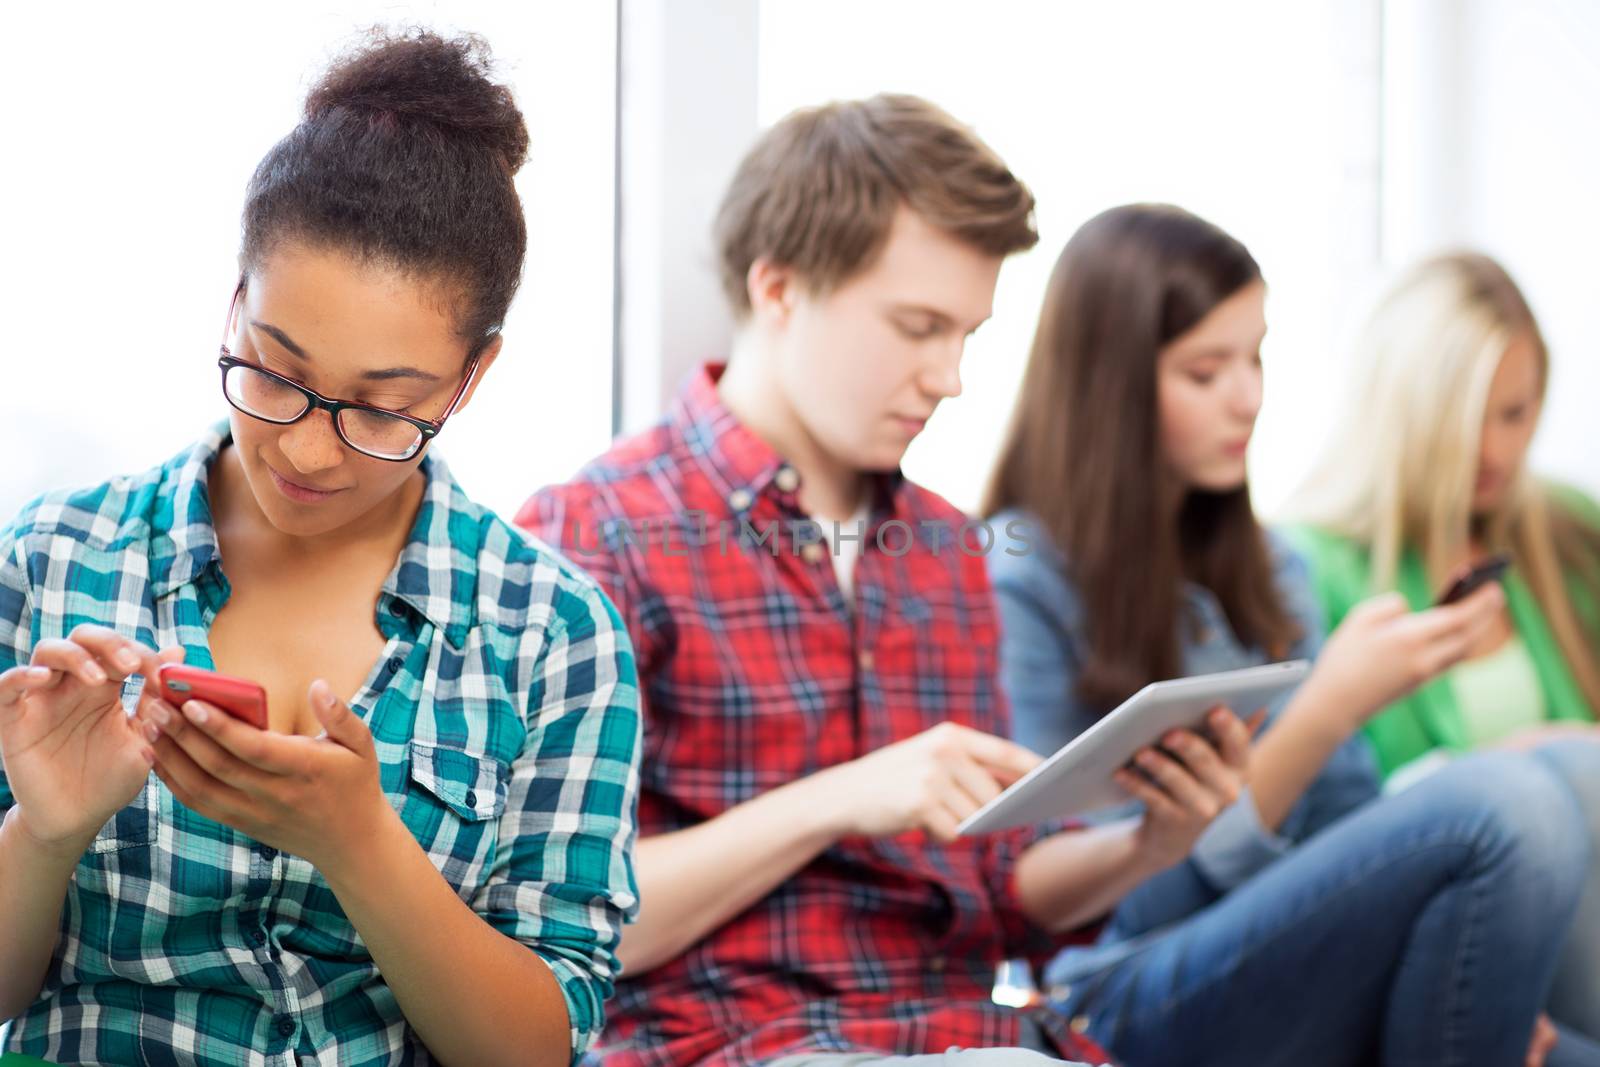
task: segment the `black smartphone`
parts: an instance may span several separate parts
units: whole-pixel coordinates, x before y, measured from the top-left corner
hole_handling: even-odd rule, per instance
[[[1453,581],[1436,602],[1437,606],[1443,606],[1459,601],[1489,582],[1501,578],[1510,565],[1510,556],[1504,553],[1497,553],[1473,565]]]

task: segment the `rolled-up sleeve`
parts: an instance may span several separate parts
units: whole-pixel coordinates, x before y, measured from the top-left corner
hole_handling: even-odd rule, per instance
[[[1248,789],[1241,791],[1239,798],[1207,827],[1191,851],[1191,860],[1208,884],[1219,892],[1225,892],[1239,885],[1293,848],[1295,843],[1293,839],[1271,831],[1262,823],[1255,803]]]
[[[27,662],[32,655],[32,612],[27,573],[21,559],[20,541],[15,525],[0,529],[0,673]],[[0,750],[0,816],[4,815],[15,803],[5,772],[4,753]]]
[[[1060,819],[1035,827],[1020,828],[991,834],[986,838],[982,855],[984,874],[999,926],[1006,956],[1023,958],[1041,964],[1067,945],[1093,943],[1102,925],[1098,919],[1078,929],[1058,934],[1049,932],[1029,917],[1023,908],[1016,881],[1016,872],[1020,859],[1030,848],[1056,834],[1080,832],[1085,826],[1078,820]]]
[[[557,593],[557,621],[541,634],[525,639],[528,738],[522,753],[513,765],[494,869],[473,905],[490,925],[533,949],[550,966],[564,994],[570,1021],[572,1060],[576,1064],[604,1026],[604,1003],[613,991],[618,969],[616,953],[623,924],[637,914],[637,890],[632,858],[636,827],[640,722],[634,652],[614,608],[587,579],[581,589]]]

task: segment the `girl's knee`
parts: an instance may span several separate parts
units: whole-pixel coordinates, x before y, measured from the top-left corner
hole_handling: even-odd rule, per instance
[[[1573,871],[1575,881],[1588,865],[1590,842],[1587,820],[1574,792],[1550,762],[1529,753],[1485,752],[1464,757],[1436,776],[1429,794],[1431,801],[1466,817],[1479,847],[1559,877],[1562,871]],[[1425,781],[1417,789],[1431,785]]]
[[[1554,741],[1535,750],[1532,756],[1551,770],[1574,795],[1584,815],[1592,824],[1600,820],[1600,735],[1594,739],[1570,738]]]

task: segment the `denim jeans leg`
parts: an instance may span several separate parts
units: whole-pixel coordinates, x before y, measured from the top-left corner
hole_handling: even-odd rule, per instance
[[[1572,930],[1559,964],[1552,993],[1550,1013],[1558,1022],[1595,1042],[1600,1042],[1600,741],[1566,740],[1543,747],[1536,755],[1553,767],[1577,798],[1587,824],[1591,845],[1588,875]]]
[[[1544,764],[1528,756],[1496,754],[1469,757],[1405,793],[1364,806],[1332,825],[1193,918],[1126,942],[1067,951],[1046,972],[1058,1009],[1082,1018],[1090,1033],[1127,1067],[1165,1064],[1342,1067],[1381,1062],[1399,1067],[1484,1067],[1519,1062],[1548,993],[1557,952],[1575,908],[1587,860],[1581,821],[1570,792]]]

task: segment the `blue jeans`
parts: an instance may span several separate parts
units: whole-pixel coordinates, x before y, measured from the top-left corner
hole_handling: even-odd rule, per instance
[[[1586,1036],[1590,1041],[1600,1042],[1600,741],[1560,741],[1540,749],[1536,755],[1552,767],[1577,797],[1591,839],[1591,863],[1574,924],[1558,968],[1550,1003],[1550,1012],[1557,1022]]]
[[[1393,1067],[1521,1064],[1537,1015],[1544,1005],[1590,861],[1588,836],[1572,792],[1540,759],[1497,753],[1467,757],[1400,795],[1369,803],[1328,826],[1219,900],[1179,867],[1162,899],[1146,898],[1136,916],[1119,916],[1100,945],[1066,950],[1046,970],[1052,1008],[1071,1016],[1126,1067],[1168,1064],[1339,1067],[1381,1063]],[[1174,899],[1193,906],[1192,914],[1179,919]],[[1156,914],[1169,921],[1141,929],[1139,925]]]

